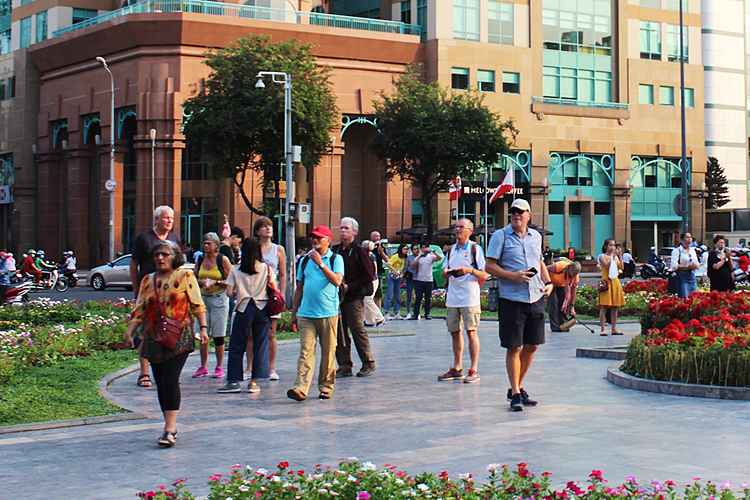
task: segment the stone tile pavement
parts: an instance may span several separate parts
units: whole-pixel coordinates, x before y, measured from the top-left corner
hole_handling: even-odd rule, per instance
[[[747,451],[750,447],[748,402],[698,399],[632,391],[614,386],[604,379],[609,360],[575,358],[575,348],[624,345],[639,329],[638,324],[622,324],[627,336],[601,338],[576,325],[570,333],[548,334],[548,343],[540,349],[524,386],[540,405],[519,413],[508,412],[504,352],[499,346],[496,322],[482,321],[479,331],[482,344],[479,384],[436,381],[452,362],[449,336],[442,320],[427,321],[392,321],[382,328],[392,333],[371,340],[378,369],[371,377],[338,380],[333,399],[325,402],[314,398],[299,404],[285,397],[294,377],[299,344],[292,342],[280,346],[277,367],[281,382],[261,382],[261,394],[216,394],[223,380],[189,378],[198,365],[198,357],[191,357],[182,375],[183,401],[176,447],[165,450],[155,446],[162,426],[155,389],[146,390],[135,387],[137,372],[113,381],[109,391],[131,410],[148,412],[149,419],[0,435],[0,498],[129,499],[138,492],[188,476],[191,491],[206,495],[205,479],[214,473],[227,474],[234,462],[272,469],[280,460],[288,460],[293,468],[309,468],[353,456],[381,465],[391,463],[412,472],[469,472],[484,478],[486,464],[527,462],[533,472],[551,471],[556,481],[584,480],[591,469],[602,469],[607,480],[620,482],[630,475],[646,481],[653,479],[688,482],[697,477],[715,482],[750,483]]]

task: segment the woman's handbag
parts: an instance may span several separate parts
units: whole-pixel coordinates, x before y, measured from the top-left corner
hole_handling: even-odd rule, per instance
[[[608,290],[609,288],[609,280],[600,280],[597,284],[597,290],[600,292],[604,292]]]
[[[284,298],[276,288],[272,285],[270,275],[270,265],[267,264],[269,272],[268,274],[267,295],[268,295],[267,306],[268,312],[270,316],[274,316],[279,314],[283,311],[285,306],[285,302]]]
[[[155,342],[161,345],[166,349],[171,350],[175,348],[176,344],[183,332],[185,327],[184,322],[168,317],[164,313],[155,283],[156,279],[155,272],[152,276],[152,283],[154,287],[157,302],[162,317],[157,321],[155,336]]]

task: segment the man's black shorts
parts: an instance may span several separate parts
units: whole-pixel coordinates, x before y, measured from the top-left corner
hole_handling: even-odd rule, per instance
[[[523,344],[540,345],[545,343],[545,334],[544,330],[545,320],[544,298],[543,297],[535,303],[527,303],[511,301],[500,297],[498,314],[499,332],[502,348],[520,348]]]

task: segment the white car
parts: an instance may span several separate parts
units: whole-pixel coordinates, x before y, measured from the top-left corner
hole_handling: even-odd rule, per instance
[[[101,291],[108,287],[123,287],[129,290],[133,289],[130,277],[130,270],[131,254],[127,254],[120,257],[113,262],[95,268],[89,273],[88,282],[96,291]],[[194,269],[194,263],[186,263],[183,267],[187,269]]]

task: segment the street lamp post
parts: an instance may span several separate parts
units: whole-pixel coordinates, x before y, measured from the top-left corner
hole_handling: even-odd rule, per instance
[[[624,246],[626,249],[629,248],[628,238],[629,236],[629,223],[628,218],[629,214],[628,210],[629,208],[630,186],[630,180],[628,179],[625,184],[625,189],[622,194],[626,197],[625,223],[625,242]]]
[[[542,227],[544,229],[548,229],[546,223],[545,218],[546,220],[546,195],[548,179],[547,177],[544,177],[542,183],[543,204]],[[543,238],[544,240],[544,235]]]
[[[115,106],[114,81],[112,72],[109,68],[106,60],[102,56],[95,58],[104,68],[109,73],[111,84],[111,107],[110,136],[110,171],[109,178],[105,184],[105,188],[109,193],[110,208],[109,229],[109,262],[114,261],[114,203],[114,191],[116,187],[115,179]]]
[[[151,211],[153,214],[155,211],[155,154],[156,136],[157,130],[152,128],[150,129],[151,147],[151,200],[152,204]]]
[[[292,88],[291,75],[285,72],[261,71],[256,75],[257,81],[255,87],[261,89],[266,87],[262,79],[267,76],[271,76],[273,83],[284,84],[285,96],[284,137],[284,147],[286,162],[286,173],[285,222],[288,285],[285,300],[291,305],[294,292],[295,280],[295,230],[294,223],[290,221],[290,206],[294,201],[294,192],[292,158],[292,118],[291,95]]]
[[[701,241],[705,241],[706,238],[705,233],[705,224],[706,202],[706,183],[702,182],[701,186],[701,190],[699,195],[701,207]]]
[[[679,27],[680,45],[680,77],[681,107],[681,208],[682,232],[689,232],[689,209],[688,188],[689,174],[686,155],[686,130],[685,97],[685,65],[684,42],[683,5],[683,0],[679,0],[679,19],[680,23]]]

